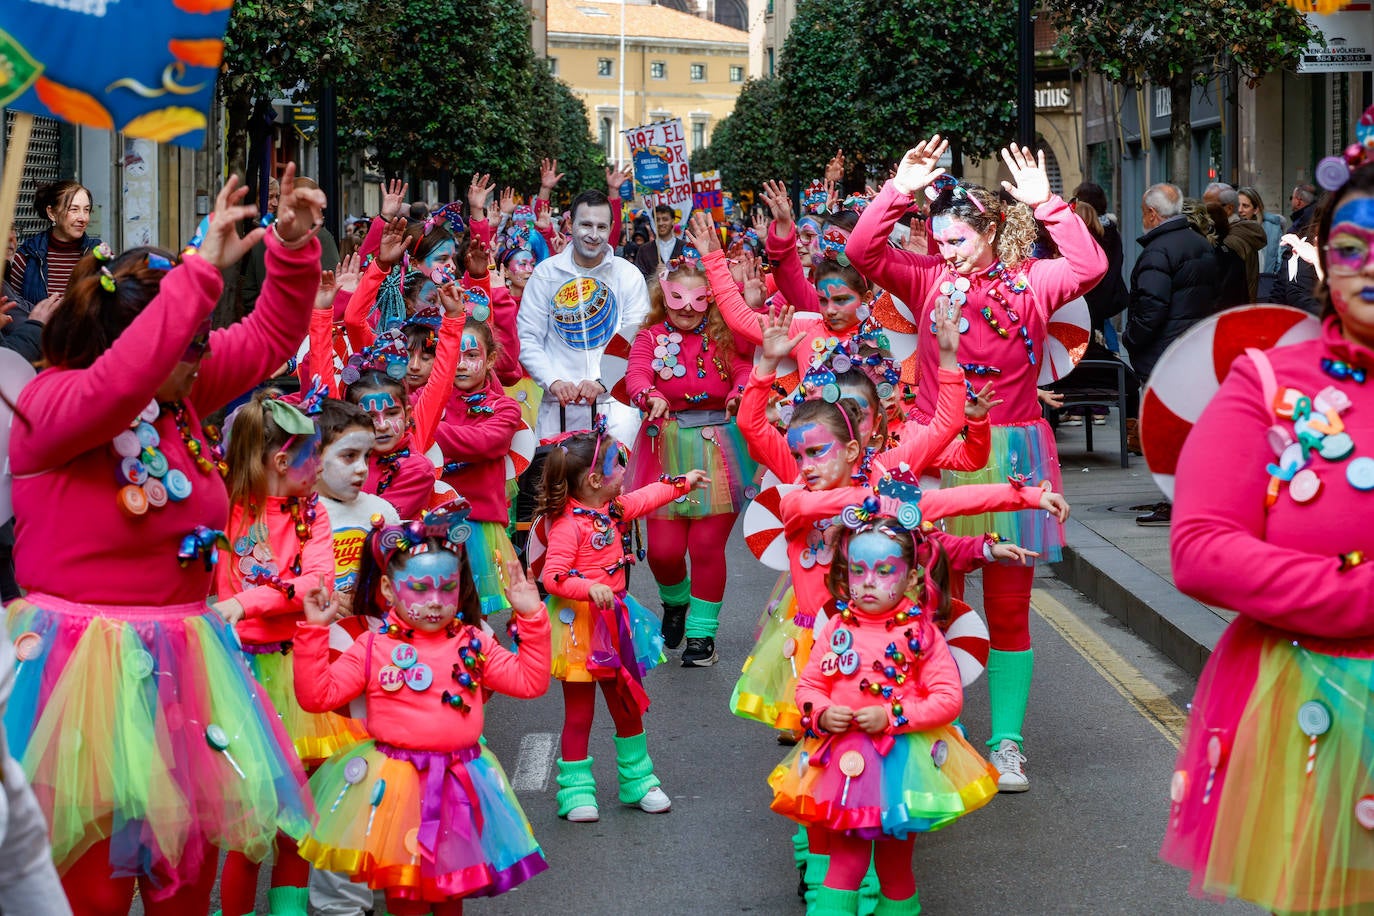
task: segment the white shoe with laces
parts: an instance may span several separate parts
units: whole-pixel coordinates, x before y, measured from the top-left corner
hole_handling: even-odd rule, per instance
[[[581,805],[575,807],[568,813],[566,818],[569,822],[580,823],[589,823],[599,821],[599,811],[596,805]]]
[[[655,814],[668,812],[671,807],[671,799],[658,787],[654,787],[637,802],[637,807],[646,812]]]
[[[1004,739],[992,753],[989,759],[991,764],[999,772],[998,787],[999,793],[1011,793],[1028,791],[1029,781],[1024,772],[1024,765],[1027,760],[1019,745],[1013,739]]]

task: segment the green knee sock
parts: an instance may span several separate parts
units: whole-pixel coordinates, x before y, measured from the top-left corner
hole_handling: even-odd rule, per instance
[[[659,593],[662,604],[667,605],[677,605],[688,604],[690,597],[690,578],[685,578],[680,582],[673,585],[667,585],[659,584]]]
[[[724,602],[710,602],[691,596],[690,603],[690,609],[686,619],[685,636],[689,638],[700,638],[705,637],[714,638],[717,632],[719,615]]]
[[[823,886],[817,890],[815,902],[808,908],[808,916],[854,916],[858,913],[859,899],[859,891],[846,891]]]
[[[919,900],[919,892],[906,899],[902,900],[896,900],[880,895],[876,907],[873,912],[873,916],[917,916],[921,911]]]
[[[987,668],[990,699],[991,735],[987,745],[995,748],[1003,739],[1015,740],[1019,745],[1023,742],[1022,729],[1029,696],[1033,667],[1033,650],[1010,652],[990,650]]]
[[[308,888],[302,887],[275,887],[270,889],[268,894],[269,912],[274,916],[307,916],[308,894]]]
[[[805,867],[809,850],[809,839],[805,828],[799,826],[792,837],[795,865],[800,869],[804,869]]]

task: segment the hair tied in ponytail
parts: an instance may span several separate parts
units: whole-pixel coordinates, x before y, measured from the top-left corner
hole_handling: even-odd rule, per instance
[[[116,281],[114,276],[107,266],[100,267],[100,286],[108,293],[114,293],[116,290]]]
[[[108,262],[113,260],[115,255],[111,247],[108,243],[102,241],[95,246],[90,252],[96,260],[103,263]]]

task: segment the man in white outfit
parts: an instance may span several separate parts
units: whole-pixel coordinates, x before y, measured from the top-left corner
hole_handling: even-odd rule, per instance
[[[571,203],[572,241],[563,251],[537,265],[526,286],[517,318],[522,364],[544,392],[535,432],[541,440],[565,431],[591,427],[593,406],[599,402],[614,435],[623,442],[632,442],[637,431],[638,412],[611,400],[599,379],[601,358],[607,344],[618,331],[632,341],[649,308],[645,278],[631,262],[616,256],[608,242],[612,209],[604,192],[588,189]]]

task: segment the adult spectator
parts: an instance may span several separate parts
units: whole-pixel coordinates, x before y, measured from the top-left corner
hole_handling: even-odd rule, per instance
[[[1142,223],[1145,233],[1136,240],[1143,247],[1132,271],[1129,314],[1123,340],[1143,387],[1167,346],[1193,324],[1216,311],[1220,276],[1212,245],[1193,229],[1182,213],[1184,198],[1178,186],[1162,183],[1151,186],[1142,198]],[[1138,525],[1168,525],[1171,506],[1166,502],[1157,504],[1152,512],[1137,518]],[[1127,419],[1129,442],[1139,449],[1138,419]]]
[[[1074,190],[1070,203],[1076,214],[1084,221],[1102,248],[1108,260],[1107,273],[1095,287],[1084,295],[1089,307],[1094,332],[1105,332],[1105,323],[1127,308],[1129,296],[1122,270],[1124,255],[1120,230],[1108,209],[1105,191],[1096,183],[1084,182]]]
[[[243,260],[239,286],[241,301],[245,315],[251,313],[261,292],[266,273],[265,260],[266,245],[260,240]],[[332,270],[340,261],[338,245],[329,231],[322,226],[316,235],[321,244],[321,258],[322,270]],[[276,177],[269,180],[268,199],[268,210],[273,216],[277,215],[280,198],[280,186]],[[314,180],[303,176],[295,179],[297,189],[318,190],[319,186]]]
[[[430,211],[429,203],[422,201],[415,201],[410,204],[408,212],[408,217],[410,222],[423,222],[428,218]]]
[[[1240,219],[1257,221],[1265,231],[1267,240],[1265,248],[1261,253],[1260,270],[1262,287],[1265,274],[1272,275],[1278,273],[1280,238],[1289,228],[1289,220],[1280,214],[1267,212],[1262,198],[1256,188],[1249,186],[1238,188],[1238,205],[1237,212]]]
[[[636,255],[636,264],[646,279],[656,279],[660,264],[665,264],[673,259],[681,256],[684,245],[683,239],[673,231],[678,221],[676,211],[666,204],[659,204],[654,209],[654,237],[649,244],[640,246]]]
[[[1201,200],[1187,199],[1184,203],[1183,212],[1192,227],[1212,245],[1217,261],[1219,276],[1218,296],[1215,308],[1218,311],[1252,302],[1247,285],[1245,263],[1237,252],[1226,245],[1230,226],[1226,212],[1219,203],[1208,204]]]
[[[24,301],[35,305],[50,297],[60,299],[66,289],[73,269],[81,258],[99,243],[100,239],[86,235],[92,212],[92,199],[89,191],[75,180],[65,180],[39,187],[35,193],[34,208],[39,216],[52,222],[49,229],[23,241],[10,259],[7,281]]]
[[[1217,224],[1219,242],[1235,253],[1243,261],[1247,297],[1245,302],[1257,302],[1260,255],[1268,245],[1268,237],[1263,227],[1257,222],[1243,219],[1239,212],[1239,194],[1230,184],[1214,182],[1204,191],[1203,200],[1209,205],[1219,205],[1225,212],[1225,224],[1220,220],[1214,220]]]
[[[1311,184],[1299,184],[1293,189],[1290,200],[1291,212],[1291,220],[1290,231],[1300,235],[1315,214],[1316,210],[1314,204],[1317,198],[1317,189]]]
[[[633,441],[637,413],[611,403],[599,378],[601,357],[607,343],[620,330],[631,340],[649,309],[647,287],[643,275],[624,259],[616,257],[608,240],[611,227],[611,205],[604,191],[584,190],[571,204],[571,244],[536,266],[521,298],[518,323],[522,362],[529,374],[545,391],[536,427],[537,437],[548,438],[562,431],[590,427],[594,406],[599,400],[614,425],[613,430],[620,441]]]
[[[1316,294],[1319,280],[1316,267],[1318,259],[1315,250],[1317,223],[1309,219],[1300,232],[1285,234],[1281,239],[1279,267],[1271,295],[1266,301],[1294,306],[1315,315],[1321,315],[1322,305]]]

